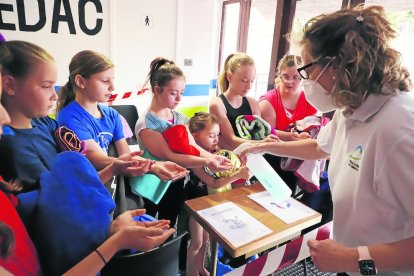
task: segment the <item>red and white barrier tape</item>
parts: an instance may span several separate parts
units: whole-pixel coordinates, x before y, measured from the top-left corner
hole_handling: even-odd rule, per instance
[[[310,256],[309,248],[307,245],[307,241],[311,239],[322,240],[327,239],[331,236],[332,222],[329,222],[312,231],[301,236],[274,250],[263,255],[259,258],[224,275],[227,276],[245,276],[268,275],[287,267]]]
[[[125,99],[130,97],[135,93],[133,92],[124,92],[126,93],[116,94],[112,94],[109,100],[108,101],[108,102],[112,102],[116,100],[116,99],[119,95],[121,98],[121,99]],[[137,95],[138,95],[142,94],[148,90],[150,89],[148,88],[143,88],[143,89],[138,91],[136,94]],[[121,96],[122,94],[122,98]]]

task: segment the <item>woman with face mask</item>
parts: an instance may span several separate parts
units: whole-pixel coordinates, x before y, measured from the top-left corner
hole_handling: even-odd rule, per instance
[[[390,42],[396,35],[382,8],[378,6],[371,6],[364,9],[360,7],[343,10],[311,19],[306,25],[301,41],[303,65],[298,71],[303,79],[304,92],[308,101],[321,112],[336,111],[332,120],[319,134],[316,140],[310,139],[288,142],[253,144],[241,153],[242,158],[251,153],[265,153],[302,159],[320,159],[330,157],[329,178],[334,206],[333,227],[333,238],[322,241],[309,240],[308,245],[315,265],[323,271],[339,272],[346,271],[351,275],[414,275],[414,202],[412,198],[414,191],[414,171],[407,166],[414,158],[414,98],[404,91],[412,90],[412,83],[407,70],[401,66],[401,55],[390,47]]]

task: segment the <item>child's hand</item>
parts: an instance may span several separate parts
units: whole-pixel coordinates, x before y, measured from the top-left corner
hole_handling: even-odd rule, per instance
[[[119,238],[117,245],[119,249],[134,249],[140,251],[148,251],[162,244],[175,232],[175,228],[169,228],[168,230],[164,230],[160,228],[151,226],[150,227],[134,226],[128,226],[120,231],[120,232],[115,234],[116,237]]]
[[[236,173],[238,174],[236,175],[242,179],[246,179],[247,180],[251,178],[252,177],[252,173],[250,171],[247,167],[248,166],[244,166],[240,167]]]
[[[233,167],[229,159],[228,160],[225,156],[217,155],[213,155],[207,162],[207,166],[211,171],[215,172],[231,170]]]
[[[301,132],[299,135],[299,139],[306,139],[311,138],[311,136],[308,132],[304,131],[306,132]]]
[[[137,209],[135,210],[127,211],[117,217],[111,224],[110,231],[110,235],[117,236],[119,249],[134,249],[142,251],[147,251],[165,242],[166,239],[173,234],[175,230],[169,226],[170,221],[166,220],[161,220],[149,222],[134,221],[134,217],[145,214],[145,209]]]
[[[134,152],[127,153],[122,155],[117,158],[124,161],[131,161],[135,158],[134,157],[141,155],[143,152],[144,151],[132,151]],[[141,159],[143,158],[139,158],[137,159]]]
[[[291,139],[289,140],[294,141],[304,139],[306,139],[311,138],[310,134],[307,132],[305,131],[300,133],[296,132],[291,132]]]
[[[186,169],[173,162],[169,161],[164,162],[159,161],[152,165],[150,171],[164,181],[171,180],[176,180],[183,177],[189,173],[190,172]]]
[[[148,172],[150,168],[153,163],[153,161],[148,159],[138,160],[125,161],[121,159],[118,158],[111,164],[113,173],[113,175],[125,174],[131,176],[139,176],[144,174]]]
[[[273,134],[268,135],[264,140],[263,138],[262,142],[278,142],[280,141],[279,137]]]
[[[289,133],[291,134],[290,137],[290,141],[295,141],[300,139],[300,136],[298,132],[293,131]]]
[[[135,209],[133,210],[125,211],[125,212],[121,214],[114,220],[112,222],[110,226],[110,233],[108,234],[112,235],[119,231],[120,231],[125,228],[131,226],[139,226],[148,228],[149,227],[155,227],[160,229],[165,230],[169,229],[169,225],[170,221],[168,220],[158,220],[149,222],[145,222],[139,221],[134,220],[134,217],[144,215],[146,211],[145,209]]]

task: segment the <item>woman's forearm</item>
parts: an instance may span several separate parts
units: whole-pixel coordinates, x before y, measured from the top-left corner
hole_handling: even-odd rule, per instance
[[[371,257],[373,258],[376,264],[378,271],[395,271],[414,270],[414,237],[412,237],[407,239],[392,243],[386,244],[372,245],[368,246]]]
[[[247,149],[246,153],[267,153],[278,156],[296,158],[296,159],[307,160],[323,159],[329,157],[329,154],[323,151],[319,148],[315,139],[305,139],[303,140],[294,141],[286,142],[272,142],[253,144],[251,147]]]

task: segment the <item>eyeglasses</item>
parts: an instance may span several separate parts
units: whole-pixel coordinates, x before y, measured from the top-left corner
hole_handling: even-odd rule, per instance
[[[321,61],[326,59],[329,58],[331,59],[331,57],[325,57],[320,59],[319,59],[315,61],[309,63],[297,69],[297,70],[299,74],[302,78],[303,79],[309,79],[309,75],[307,71],[306,73],[306,69],[307,69],[311,67],[316,64],[320,63]]]
[[[291,78],[287,75],[286,74],[282,74],[281,77],[281,79],[285,82],[299,82],[301,80],[301,76],[294,76]]]
[[[307,71],[306,73],[306,69],[307,69],[318,63],[320,61],[316,61],[309,63],[297,69],[298,72],[300,76],[304,79],[309,79],[309,75]]]

